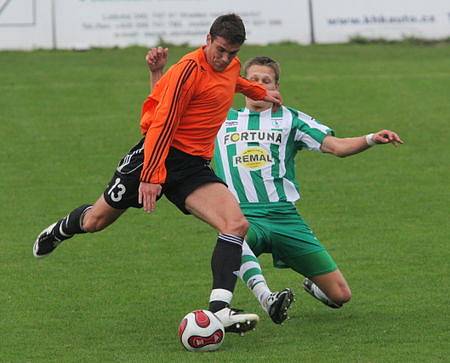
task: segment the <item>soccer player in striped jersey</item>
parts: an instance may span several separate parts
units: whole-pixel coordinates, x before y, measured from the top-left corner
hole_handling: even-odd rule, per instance
[[[295,202],[300,199],[299,185],[295,176],[295,157],[300,150],[309,150],[332,154],[343,157],[359,153],[376,144],[390,143],[396,145],[403,143],[396,133],[389,130],[382,130],[376,133],[358,137],[346,138],[335,138],[333,130],[296,109],[283,107],[272,113],[272,104],[246,98],[246,107],[241,110],[231,109],[217,136],[214,159],[216,172],[226,183],[237,199],[244,214],[250,222],[250,227],[243,245],[241,266],[239,275],[259,301],[264,310],[268,312],[274,322],[279,323],[285,320],[292,297],[290,289],[274,292],[269,289],[256,255],[271,253],[276,268],[290,268],[304,276],[303,289],[330,308],[339,308],[351,299],[350,288],[333,259],[295,208]],[[267,57],[257,57],[248,61],[244,67],[245,77],[259,83],[269,90],[279,90],[280,67],[277,62]],[[149,51],[147,60],[155,82],[161,75],[161,67],[152,68],[151,63],[161,61],[163,65],[167,59],[167,49],[156,48]]]
[[[351,299],[351,292],[347,282],[331,256],[296,209],[295,204],[300,198],[300,190],[295,174],[295,157],[299,151],[310,150],[344,157],[362,152],[374,145],[391,143],[395,146],[403,142],[395,132],[384,130],[358,137],[342,138],[335,137],[333,130],[298,110],[284,106],[273,112],[271,103],[256,101],[246,98],[246,107],[239,110],[231,109],[217,136],[214,159],[216,172],[226,183],[239,202],[241,209],[250,223],[246,239],[250,249],[244,247],[240,275],[265,308],[267,298],[271,292],[267,285],[256,257],[263,253],[271,253],[275,267],[290,268],[304,276],[303,288],[314,297],[331,308],[339,308]],[[280,67],[277,62],[267,57],[257,57],[248,61],[244,67],[245,76],[249,80],[258,82],[269,90],[279,90]]]
[[[82,205],[48,227],[39,234],[33,246],[34,257],[46,257],[62,242],[77,234],[102,230],[115,221],[129,207],[142,208],[147,212],[153,212],[156,207],[156,202],[163,194],[185,214],[192,214],[218,230],[218,236],[211,260],[213,279],[209,308],[223,322],[226,331],[241,333],[253,328],[259,319],[256,314],[245,314],[229,307],[236,282],[235,271],[239,270],[243,241],[248,228],[248,223],[241,211],[238,204],[221,179],[217,177],[209,166],[213,153],[215,137],[232,103],[235,91],[250,97],[279,104],[281,100],[278,90],[268,90],[255,82],[250,82],[240,76],[240,62],[236,56],[245,40],[245,27],[240,17],[234,14],[228,14],[219,17],[214,21],[206,38],[206,45],[184,56],[162,76],[143,105],[140,126],[143,137],[120,162],[107,188],[94,205]]]

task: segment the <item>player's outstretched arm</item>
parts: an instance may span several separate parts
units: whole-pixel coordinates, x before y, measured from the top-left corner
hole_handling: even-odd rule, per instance
[[[399,136],[394,132],[389,130],[381,130],[375,133],[357,137],[347,138],[339,138],[331,136],[326,136],[321,147],[322,152],[334,154],[339,157],[344,157],[359,153],[366,150],[372,146],[378,144],[392,144],[394,147],[404,143]]]
[[[168,59],[168,48],[156,47],[150,49],[147,53],[146,57],[146,61],[150,74],[150,90],[151,92],[157,82],[162,77],[164,69]]]
[[[268,90],[263,86],[256,82],[250,81],[242,77],[238,77],[236,85],[235,92],[240,93],[254,100],[263,100],[267,102],[273,103],[275,107],[279,107],[282,103],[282,98],[280,92],[277,90]]]

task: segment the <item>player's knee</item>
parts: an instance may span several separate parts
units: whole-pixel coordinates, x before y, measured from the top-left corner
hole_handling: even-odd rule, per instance
[[[347,286],[340,286],[340,288],[335,290],[330,299],[338,305],[341,306],[350,301],[351,299],[351,291],[349,287]]]
[[[342,305],[350,301],[351,299],[351,292],[349,288],[346,288],[341,290],[340,303]]]
[[[347,287],[346,291],[343,297],[343,303],[346,303],[350,301],[352,297],[352,294],[350,288]]]
[[[222,233],[226,233],[235,235],[240,236],[245,236],[247,232],[249,227],[249,223],[245,218],[244,216],[239,217],[241,218],[236,218],[227,222]]]

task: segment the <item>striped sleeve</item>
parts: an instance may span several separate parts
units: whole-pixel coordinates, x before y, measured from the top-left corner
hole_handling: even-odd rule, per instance
[[[305,148],[309,150],[315,151],[319,151],[324,138],[328,135],[334,135],[334,131],[327,126],[322,124],[316,120],[312,117],[302,112],[292,109],[289,110],[294,114],[293,121],[293,129],[295,130],[295,134],[294,138],[299,148]]]
[[[186,109],[193,94],[194,87],[197,71],[197,63],[193,60],[186,60],[172,67],[166,74],[167,80],[165,88],[161,93],[161,97],[155,109],[151,124],[145,136],[144,149],[144,162],[141,174],[141,181],[156,184],[163,184],[166,178],[165,160],[168,154],[170,146],[182,115]]]
[[[267,94],[267,90],[262,86],[254,82],[251,82],[242,77],[239,76],[237,80],[235,92],[244,94],[246,96],[254,100],[262,100]]]

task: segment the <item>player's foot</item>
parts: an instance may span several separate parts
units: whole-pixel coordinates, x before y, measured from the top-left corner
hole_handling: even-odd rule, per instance
[[[329,299],[323,292],[319,290],[319,297],[316,292],[315,294],[314,288],[319,289],[314,283],[314,282],[310,280],[306,277],[303,282],[303,287],[306,292],[307,292],[316,299],[320,301],[324,304],[331,308],[337,309],[341,307],[341,305],[338,305],[334,302]]]
[[[238,333],[242,335],[246,332],[254,329],[259,320],[258,315],[251,313],[246,313],[241,310],[227,307],[226,307],[215,313],[224,326],[226,332]]]
[[[51,253],[51,252],[62,242],[56,238],[52,232],[54,227],[57,223],[54,223],[42,231],[38,236],[34,244],[33,249],[33,254],[36,258],[40,258],[45,257]]]
[[[278,292],[271,293],[267,299],[268,313],[274,323],[278,324],[282,324],[288,317],[288,310],[294,300],[294,295],[292,291],[288,288]]]

